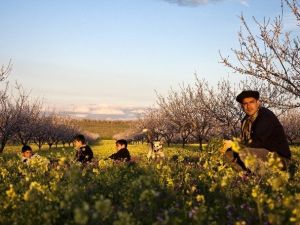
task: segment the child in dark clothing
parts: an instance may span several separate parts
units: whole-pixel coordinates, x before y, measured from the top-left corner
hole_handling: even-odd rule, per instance
[[[26,163],[28,164],[32,158],[36,157],[40,157],[39,156],[38,154],[34,154],[31,147],[28,145],[24,145],[21,150],[22,154],[22,162]]]
[[[119,140],[117,140],[116,143],[116,148],[117,152],[111,155],[109,158],[115,160],[130,161],[131,159],[130,153],[129,152],[127,148],[127,141],[123,139]]]
[[[79,134],[74,137],[74,146],[76,150],[76,152],[74,160],[82,163],[83,164],[87,164],[85,163],[91,162],[91,161],[93,157],[93,152],[91,148],[86,144],[86,140],[84,136],[85,135]]]
[[[29,159],[33,156],[33,152],[31,147],[27,145],[24,145],[22,148],[21,153],[22,151],[22,162],[23,162],[27,163]]]

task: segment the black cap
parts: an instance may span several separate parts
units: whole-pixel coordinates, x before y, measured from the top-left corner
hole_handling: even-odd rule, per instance
[[[260,96],[259,92],[257,91],[249,90],[245,90],[243,91],[236,97],[236,101],[239,101],[237,102],[242,103],[243,99],[245,98],[252,97],[258,100]]]
[[[32,151],[32,148],[30,146],[26,145],[25,144],[22,148],[22,153],[23,153],[29,150],[30,151]]]

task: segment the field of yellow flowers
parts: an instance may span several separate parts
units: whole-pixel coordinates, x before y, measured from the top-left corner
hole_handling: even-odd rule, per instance
[[[223,158],[218,151],[221,142],[216,140],[209,143],[203,151],[199,152],[197,146],[190,146],[183,150],[179,146],[165,147],[167,158],[164,162],[148,162],[146,158],[147,150],[146,144],[128,145],[133,159],[131,163],[116,163],[104,159],[114,152],[114,141],[104,140],[92,146],[96,159],[94,163],[84,168],[80,165],[73,162],[74,152],[71,148],[46,149],[38,152],[42,157],[28,165],[21,163],[18,147],[13,147],[0,155],[0,224],[71,224],[109,224],[118,225],[151,224],[155,225],[172,224],[231,224],[235,225],[254,224],[300,224],[300,192],[299,147],[292,147],[294,159],[288,171],[281,171],[277,162],[271,158],[268,163],[270,169],[264,176],[248,175],[235,171],[223,161]]]

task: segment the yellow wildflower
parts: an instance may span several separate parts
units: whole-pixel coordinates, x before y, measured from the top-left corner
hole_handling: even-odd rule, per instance
[[[197,202],[204,202],[205,200],[205,199],[204,195],[197,195],[196,198]]]
[[[12,199],[13,199],[17,196],[15,192],[12,184],[10,184],[10,188],[6,191],[7,196]]]

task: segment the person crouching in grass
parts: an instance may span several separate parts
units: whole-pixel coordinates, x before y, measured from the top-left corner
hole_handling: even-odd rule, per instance
[[[86,144],[86,140],[84,136],[85,135],[79,134],[75,136],[74,139],[73,144],[74,142],[74,147],[76,150],[76,152],[74,160],[83,164],[85,164],[89,162],[93,159],[93,152],[89,145]]]
[[[127,148],[127,141],[123,139],[121,139],[116,141],[116,150],[117,152],[113,154],[109,157],[109,159],[123,161],[127,161],[127,162],[131,160],[131,157],[128,149]]]
[[[21,161],[22,159],[22,162],[27,163],[29,163],[27,162],[31,159],[29,158],[32,158],[34,154],[31,147],[27,145],[24,145],[21,150],[22,157]]]
[[[241,107],[245,113],[245,116],[241,122],[241,142],[242,146],[238,153],[233,150],[233,142],[229,140],[224,141],[224,145],[221,150],[224,154],[226,160],[235,168],[257,174],[262,175],[269,171],[268,158],[273,155],[276,160],[280,162],[280,166],[283,170],[287,169],[291,159],[291,151],[290,151],[286,135],[282,125],[276,115],[271,111],[261,105],[259,92],[252,90],[244,90],[236,97],[236,101],[240,103]],[[246,165],[247,158],[249,159],[253,158],[253,163]]]

